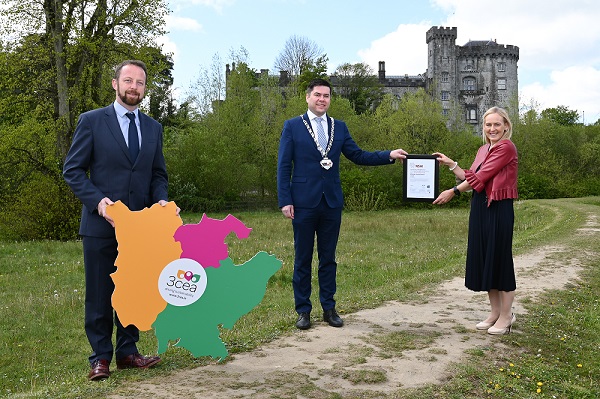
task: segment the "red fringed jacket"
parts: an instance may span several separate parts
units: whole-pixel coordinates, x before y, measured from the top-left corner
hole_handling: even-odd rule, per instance
[[[490,149],[490,145],[486,144],[480,147],[473,163],[469,170],[465,170],[465,177],[469,184],[475,191],[480,192],[485,189],[486,194],[489,207],[493,200],[499,201],[500,200],[518,197],[517,186],[518,157],[516,147],[512,141],[506,139],[500,141]],[[478,171],[479,164],[481,166]]]

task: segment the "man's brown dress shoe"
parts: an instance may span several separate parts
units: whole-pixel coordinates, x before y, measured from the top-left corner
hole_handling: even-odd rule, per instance
[[[88,376],[88,380],[95,381],[105,379],[109,377],[110,375],[109,367],[110,361],[105,359],[99,359],[94,361],[91,365],[91,370]]]
[[[141,368],[145,369],[153,366],[160,362],[160,357],[156,356],[146,357],[138,353],[134,353],[116,361],[117,367],[118,369],[135,368]]]

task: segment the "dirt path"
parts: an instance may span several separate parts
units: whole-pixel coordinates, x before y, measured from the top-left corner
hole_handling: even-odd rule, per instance
[[[441,382],[448,376],[450,363],[461,362],[466,350],[499,340],[483,331],[476,331],[474,325],[486,317],[488,309],[487,293],[475,294],[465,289],[463,278],[456,278],[440,285],[436,292],[423,297],[423,301],[414,303],[391,302],[379,308],[366,310],[345,316],[345,326],[337,330],[318,320],[308,331],[299,331],[270,343],[254,351],[234,355],[233,359],[224,364],[216,364],[178,372],[169,376],[136,383],[134,387],[127,387],[127,392],[111,398],[233,398],[326,398],[337,392],[342,397],[373,397],[384,396],[402,387],[415,387]],[[560,289],[567,283],[576,279],[580,268],[577,260],[556,256],[566,249],[559,247],[545,247],[533,253],[515,257],[518,287],[514,308],[517,319],[512,333],[519,334],[519,318],[526,317],[522,303],[548,289]],[[598,234],[600,230],[597,217],[591,216],[585,227],[579,230],[578,234]],[[414,343],[414,350],[395,350],[394,345],[406,339]]]

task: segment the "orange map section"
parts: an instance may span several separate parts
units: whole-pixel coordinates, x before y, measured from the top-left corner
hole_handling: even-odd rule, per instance
[[[116,236],[118,243],[118,254],[115,264],[118,270],[111,275],[115,285],[112,300],[113,307],[116,311],[122,324],[126,326],[132,324],[142,331],[150,330],[159,313],[166,308],[167,303],[159,293],[157,282],[162,271],[166,265],[175,260],[180,258],[182,251],[180,243],[174,241],[173,236],[176,230],[183,224],[182,220],[176,213],[177,205],[173,202],[169,202],[163,207],[158,204],[140,211],[131,211],[119,200],[114,205],[107,207],[107,213],[115,221]],[[131,295],[131,287],[139,287],[138,295]]]

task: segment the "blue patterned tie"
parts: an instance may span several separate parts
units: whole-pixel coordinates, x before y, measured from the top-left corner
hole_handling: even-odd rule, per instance
[[[326,136],[321,122],[324,119],[321,117],[317,117],[313,119],[316,121],[317,129],[317,136],[319,144],[323,150],[323,151],[327,151],[327,147],[328,141]]]
[[[132,159],[135,162],[139,152],[139,144],[138,133],[137,128],[135,122],[135,113],[129,112],[125,114],[130,120],[128,130],[128,138],[129,152]]]

